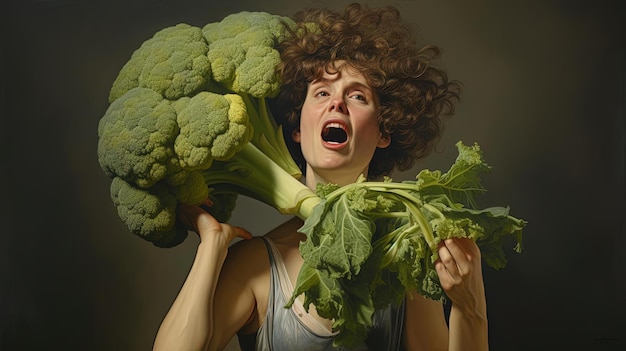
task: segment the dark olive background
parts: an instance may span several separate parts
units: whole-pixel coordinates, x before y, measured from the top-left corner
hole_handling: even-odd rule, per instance
[[[422,168],[446,169],[456,156],[455,141],[479,142],[494,171],[483,180],[489,191],[480,204],[510,206],[513,214],[529,221],[524,237],[525,251],[519,255],[510,250],[508,267],[500,271],[485,268],[492,350],[617,350],[625,347],[625,247],[626,55],[623,8],[618,1],[447,1],[369,1],[370,6],[394,4],[414,26],[423,42],[440,45],[444,51],[443,62],[451,78],[461,80],[466,87],[456,115],[448,121],[438,152],[418,164],[414,170],[397,175],[397,179],[412,177]],[[193,235],[177,248],[160,249],[127,232],[117,217],[108,194],[109,179],[101,172],[96,158],[97,124],[107,107],[107,93],[120,68],[139,45],[163,27],[182,22],[200,26],[241,10],[265,11],[288,15],[313,2],[300,0],[244,1],[153,0],[65,1],[6,0],[1,11],[0,134],[2,200],[0,204],[0,350],[148,350],[156,330],[183,281],[193,259],[197,238]],[[283,220],[274,210],[244,198],[232,221],[260,235]],[[327,1],[332,7],[341,8],[347,1]]]

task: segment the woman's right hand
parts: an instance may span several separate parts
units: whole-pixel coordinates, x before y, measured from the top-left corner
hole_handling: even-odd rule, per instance
[[[231,225],[227,223],[221,223],[214,218],[211,214],[199,206],[179,205],[178,210],[178,218],[185,226],[199,235],[201,242],[211,239],[220,239],[227,245],[237,237],[244,239],[252,239],[252,234],[242,227]],[[203,205],[211,207],[212,203],[207,199]]]

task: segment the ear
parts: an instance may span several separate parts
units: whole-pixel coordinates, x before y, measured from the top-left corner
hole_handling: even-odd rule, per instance
[[[389,135],[385,134],[381,134],[381,135],[378,141],[377,146],[379,148],[386,148],[390,145],[391,141],[391,139]]]
[[[292,138],[294,142],[299,143],[301,142],[301,136],[300,129],[298,128],[294,128],[294,130],[292,132]]]

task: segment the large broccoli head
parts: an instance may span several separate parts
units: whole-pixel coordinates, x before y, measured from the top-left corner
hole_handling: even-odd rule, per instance
[[[285,24],[294,25],[291,19],[262,12],[240,12],[200,28],[183,23],[160,30],[137,49],[120,71],[112,86],[109,96],[110,105],[98,126],[98,157],[102,169],[112,179],[111,194],[121,219],[132,232],[159,246],[173,246],[183,239],[175,230],[177,204],[199,205],[209,196],[215,204],[210,211],[221,221],[227,221],[233,209],[239,188],[253,181],[241,181],[237,190],[224,191],[223,184],[214,185],[230,178],[231,172],[222,167],[212,167],[214,161],[231,162],[249,167],[251,163],[235,161],[242,149],[253,144],[291,174],[299,174],[297,167],[290,157],[282,136],[265,103],[265,98],[276,95],[280,86],[280,77],[274,72],[281,59],[275,45],[286,35]],[[246,151],[246,157],[256,154]],[[267,179],[261,178],[260,183],[267,183]]]

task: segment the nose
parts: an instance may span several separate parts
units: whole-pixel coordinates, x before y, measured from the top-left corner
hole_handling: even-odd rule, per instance
[[[330,102],[329,110],[332,111],[340,112],[345,114],[347,111],[346,104],[345,106],[345,101],[340,97],[334,97]]]

